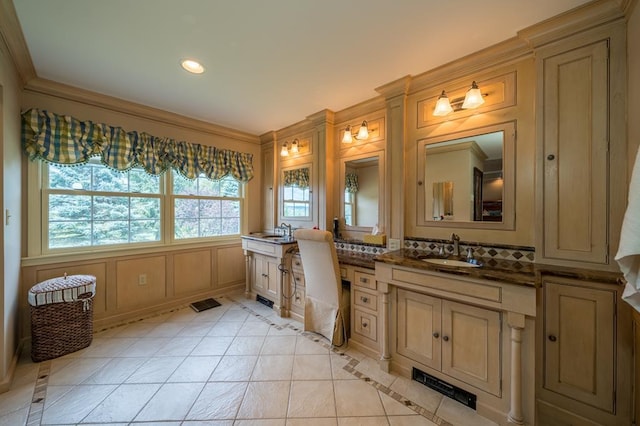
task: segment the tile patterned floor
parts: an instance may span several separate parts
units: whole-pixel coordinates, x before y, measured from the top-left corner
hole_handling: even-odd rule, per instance
[[[352,349],[345,352],[332,350],[323,338],[301,331],[301,323],[275,316],[273,311],[238,294],[217,298],[223,305],[197,314],[187,307],[96,333],[90,347],[63,357],[35,364],[26,353],[19,362],[12,388],[0,396],[0,425],[73,425],[77,424],[126,425],[243,425],[280,426],[419,425],[490,426],[495,424],[463,406],[413,381],[380,371],[375,361]]]

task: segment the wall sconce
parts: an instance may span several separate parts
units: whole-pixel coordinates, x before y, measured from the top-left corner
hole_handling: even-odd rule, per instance
[[[342,143],[352,143],[353,139],[360,140],[365,140],[369,137],[368,126],[366,119],[362,123],[357,133],[358,134],[352,134],[352,130],[350,124],[345,128],[342,140]]]
[[[289,156],[289,153],[296,154],[299,152],[299,141],[296,137],[291,143],[291,145],[289,148],[288,142],[283,143],[282,148],[280,154],[283,157]]]
[[[473,109],[478,107],[484,103],[484,97],[489,95],[481,93],[476,81],[473,81],[471,87],[467,92],[464,98],[457,98],[450,101],[444,90],[443,90],[436,103],[433,114],[435,116],[445,116],[454,111],[458,111],[462,109]]]

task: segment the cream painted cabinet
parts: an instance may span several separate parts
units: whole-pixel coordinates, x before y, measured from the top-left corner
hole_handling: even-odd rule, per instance
[[[397,315],[398,353],[404,356],[499,397],[501,392],[500,383],[501,376],[500,367],[500,344],[501,314],[497,312],[401,289],[397,289]]]
[[[252,267],[252,289],[253,291],[266,297],[270,300],[273,300],[278,294],[278,264],[275,258],[257,254],[252,257],[253,264]]]
[[[585,266],[611,265],[620,225],[621,215],[624,211],[624,189],[626,185],[626,170],[620,154],[625,147],[624,114],[619,111],[622,99],[618,80],[625,80],[620,73],[620,59],[617,53],[621,48],[616,33],[619,29],[614,29],[585,34],[540,49],[538,53],[539,141],[539,168],[538,179],[539,203],[538,218],[540,226],[539,257],[543,263],[579,263]]]
[[[541,328],[540,339],[541,352],[540,387],[538,398],[538,407],[541,419],[563,415],[567,418],[567,424],[574,424],[587,418],[597,424],[628,424],[631,395],[629,374],[633,366],[629,358],[630,346],[629,325],[626,320],[618,321],[619,309],[625,307],[618,304],[618,286],[552,277],[545,277],[542,287],[544,323]],[[627,310],[623,310],[620,316],[627,317]]]
[[[351,326],[351,341],[357,348],[362,349],[369,354],[378,355],[380,350],[380,345],[378,327],[378,320],[379,304],[376,279],[373,273],[366,272],[366,270],[356,269],[353,274],[351,289],[351,303],[352,307]]]
[[[291,278],[289,282],[289,294],[286,296],[289,302],[289,311],[290,316],[302,322],[304,321],[305,299],[305,291],[306,289],[304,271],[301,259],[299,255],[293,255],[291,262]]]
[[[274,228],[275,220],[275,201],[274,178],[274,152],[273,145],[270,145],[262,151],[262,224],[262,230],[271,230]]]

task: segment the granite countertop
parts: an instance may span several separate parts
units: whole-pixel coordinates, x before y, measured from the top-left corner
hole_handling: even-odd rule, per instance
[[[279,245],[296,243],[295,237],[269,233],[261,233],[253,233],[241,236],[241,238],[254,240],[274,244],[279,244]]]
[[[376,255],[373,254],[363,253],[353,251],[337,249],[336,251],[339,263],[342,264],[361,267],[371,269],[375,269],[375,263],[374,259]]]
[[[519,285],[536,286],[540,284],[542,275],[550,275],[577,279],[594,280],[614,284],[620,284],[621,273],[582,269],[559,266],[507,260],[479,258],[483,266],[475,268],[438,265],[426,262],[421,257],[430,255],[430,253],[408,249],[400,250],[374,256],[374,260],[382,263],[450,274],[459,276],[496,281]],[[430,257],[438,257],[431,253]]]

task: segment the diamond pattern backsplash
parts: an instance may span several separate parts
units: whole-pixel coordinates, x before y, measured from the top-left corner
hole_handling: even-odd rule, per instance
[[[533,262],[535,258],[535,251],[533,247],[478,243],[472,242],[460,241],[459,248],[462,255],[466,254],[467,249],[471,248],[475,257],[500,260],[511,260],[521,262]],[[409,237],[404,240],[403,248],[419,250],[430,252],[437,253],[443,245],[445,252],[449,254],[453,253],[453,246],[450,241],[446,240],[416,238]]]

